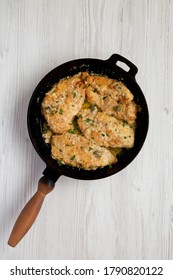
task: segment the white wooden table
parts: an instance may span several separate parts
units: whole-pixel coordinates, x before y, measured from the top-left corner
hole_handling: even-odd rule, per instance
[[[173,36],[173,0],[106,0],[62,0],[0,0],[0,94],[1,98],[0,107],[1,150],[0,157],[1,186],[0,205],[0,259],[7,259],[173,259],[173,136]],[[138,68],[137,80],[144,93],[148,103],[150,115],[150,125],[147,139],[139,155],[127,168],[115,175],[108,178],[96,181],[83,181],[71,179],[63,176],[57,181],[55,190],[47,196],[40,214],[35,224],[18,246],[14,249],[6,244],[13,225],[18,214],[37,188],[37,182],[46,166],[35,152],[28,135],[26,123],[27,107],[33,90],[44,75],[56,66],[73,59],[87,57],[106,59],[114,53],[119,53],[133,62]]]

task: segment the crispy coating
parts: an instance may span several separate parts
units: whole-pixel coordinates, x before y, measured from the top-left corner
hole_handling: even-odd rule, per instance
[[[81,72],[76,75],[61,80],[48,92],[44,98],[41,106],[41,110],[46,122],[43,128],[43,138],[46,143],[50,144],[51,150],[51,156],[60,164],[64,164],[88,170],[94,170],[117,162],[117,156],[123,148],[132,148],[134,144],[135,128],[137,112],[137,108],[136,104],[133,100],[133,95],[125,85],[120,81],[101,76],[90,74],[86,72]]]
[[[90,140],[94,142],[101,146],[107,147],[118,148],[129,148],[133,147],[134,143],[134,131],[129,125],[126,121],[122,121],[108,115],[102,112],[99,112],[96,107],[94,109],[92,106],[92,109],[85,109],[80,111],[79,114],[78,124],[80,128],[80,129],[87,139],[92,139]]]
[[[133,124],[135,121],[137,112],[137,108],[135,103],[133,100],[133,96],[131,92],[129,90],[121,81],[117,81],[109,78],[93,75],[91,77],[91,75],[86,78],[88,86],[86,90],[87,97],[89,102],[93,104],[98,106],[103,112],[111,116],[113,116],[121,120],[126,120],[129,124]]]
[[[81,108],[83,103],[85,99],[85,90],[83,87],[83,82],[81,79],[81,74],[62,80],[57,84],[48,92],[43,100],[42,105],[42,113],[44,116],[50,129],[55,133],[63,133],[68,130],[73,128],[72,123],[75,116]]]
[[[66,133],[62,135],[54,135],[51,140],[51,153],[53,158],[65,164],[80,168],[82,168],[88,170],[94,170],[99,167],[103,167],[107,165],[115,163],[117,161],[115,157],[110,153],[110,151],[105,148],[95,144],[91,141],[80,135],[68,133]]]

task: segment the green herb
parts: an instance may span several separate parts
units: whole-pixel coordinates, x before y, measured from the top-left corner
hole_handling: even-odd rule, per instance
[[[123,127],[128,124],[127,121],[123,120]]]
[[[57,160],[57,164],[60,166],[63,164],[60,160]]]
[[[59,110],[59,114],[62,115],[63,115],[63,111],[64,112],[62,108]]]
[[[89,147],[88,150],[90,151],[94,148],[91,147]]]
[[[108,166],[110,170],[112,167],[112,165],[110,164]]]
[[[71,94],[73,95],[73,97],[74,99],[77,95],[77,93],[73,91]]]
[[[73,131],[75,130],[70,129],[67,131],[72,134],[76,133]]]
[[[105,136],[105,134],[100,134],[103,136]]]
[[[71,160],[74,160],[75,159],[75,155],[74,154],[71,158]]]
[[[93,121],[93,120],[89,118],[88,118],[84,120],[86,121],[84,122],[89,123]]]
[[[50,111],[50,115],[52,116],[56,114],[57,113],[56,109],[55,111]]]

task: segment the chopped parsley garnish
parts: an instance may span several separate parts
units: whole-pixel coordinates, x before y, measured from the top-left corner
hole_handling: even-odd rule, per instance
[[[59,114],[62,115],[63,115],[63,111],[64,112],[62,108],[59,110]]]
[[[70,129],[69,128],[68,133],[74,134],[76,132],[74,130]]]
[[[74,160],[75,159],[75,155],[74,154],[71,158],[71,160]]]
[[[52,116],[56,114],[57,113],[56,109],[55,111],[50,111],[50,115]]]
[[[108,166],[110,170],[112,168],[112,164],[110,164]]]
[[[93,121],[93,120],[89,118],[88,118],[84,120],[86,121],[84,122],[89,123]]]
[[[91,147],[89,147],[88,150],[90,151],[94,148]]]
[[[123,127],[129,123],[125,120],[123,120]]]
[[[58,165],[61,166],[63,163],[59,160],[58,159],[56,160]]]
[[[74,99],[77,95],[77,93],[73,91],[72,94]]]

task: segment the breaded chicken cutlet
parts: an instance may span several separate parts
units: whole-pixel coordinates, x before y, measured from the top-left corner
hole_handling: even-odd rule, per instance
[[[62,80],[58,83],[48,92],[43,100],[42,105],[42,113],[44,116],[50,129],[55,133],[63,133],[72,128],[72,122],[75,116],[81,108],[84,102],[85,98],[85,90],[83,87],[83,83],[81,79],[81,75],[75,75],[74,77],[70,77]]]
[[[118,119],[127,121],[130,125],[134,123],[136,118],[137,108],[135,103],[133,100],[133,96],[129,89],[120,81],[113,80],[106,77],[102,77],[94,75],[91,75],[86,78],[88,86],[86,89],[86,93],[88,101],[89,102],[94,105],[96,105],[105,113]]]
[[[80,135],[68,133],[66,133],[62,135],[54,135],[51,139],[51,153],[53,158],[67,165],[70,165],[75,167],[82,168],[88,170],[94,170],[98,168],[99,167],[103,167],[107,165],[112,164],[116,162],[116,158],[112,155],[110,151],[105,148],[95,144],[91,141]]]
[[[99,112],[95,106],[94,108],[81,110],[79,113],[78,124],[80,129],[86,138],[101,146],[107,147],[118,148],[129,148],[133,147],[134,143],[134,131],[129,125],[126,121],[118,120],[117,118],[113,117],[110,116],[102,112]]]
[[[134,144],[136,119],[137,115],[137,107],[133,95],[127,87],[120,81],[97,75],[85,72],[81,72],[71,77],[68,77],[59,81],[45,96],[42,103],[41,108],[42,113],[46,121],[46,130],[44,130],[43,135],[45,142],[50,144],[51,150],[51,156],[60,163],[88,170],[94,170],[117,162],[117,155],[123,148],[132,148]]]

